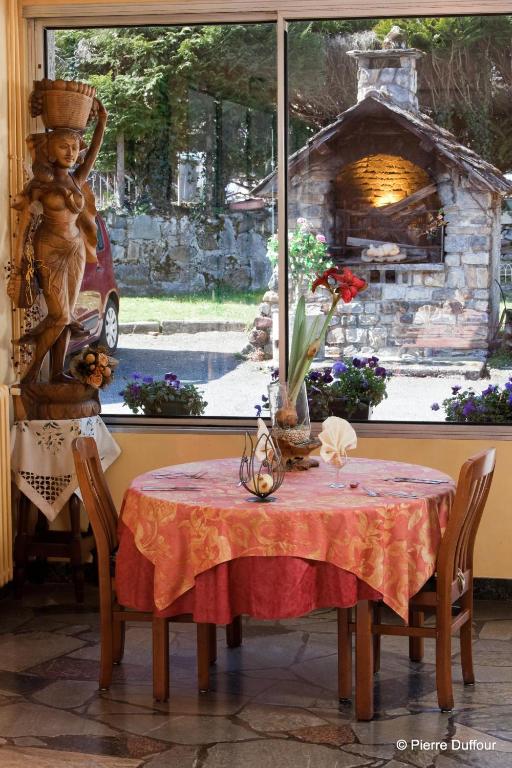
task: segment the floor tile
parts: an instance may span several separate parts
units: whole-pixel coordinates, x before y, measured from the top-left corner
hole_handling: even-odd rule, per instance
[[[29,633],[8,634],[0,636],[0,669],[7,671],[22,671],[28,668],[73,651],[84,645],[83,641],[74,638],[47,632],[27,632]]]
[[[39,768],[139,768],[143,763],[139,760],[120,758],[116,758],[94,755],[88,755],[72,752],[63,752],[52,750],[27,747],[5,746],[0,749],[0,765],[4,768],[25,768],[32,766]]]

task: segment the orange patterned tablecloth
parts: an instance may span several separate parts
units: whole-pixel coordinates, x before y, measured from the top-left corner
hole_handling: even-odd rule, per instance
[[[454,481],[448,476],[430,468],[396,462],[351,458],[340,474],[340,480],[347,485],[342,490],[328,487],[335,477],[334,468],[324,465],[307,472],[287,474],[274,503],[262,504],[248,500],[248,493],[238,485],[238,459],[226,459],[166,467],[168,473],[207,473],[198,480],[186,477],[156,478],[151,472],[137,477],[125,493],[122,511],[122,522],[132,531],[137,548],[154,566],[155,605],[162,610],[193,586],[197,575],[221,563],[247,556],[291,556],[326,562],[351,572],[383,595],[384,602],[406,620],[409,601],[433,573],[439,541],[447,521],[455,488]],[[397,476],[442,480],[442,484],[394,483],[385,480]],[[363,487],[385,493],[410,492],[419,498],[402,498],[390,496],[369,497]],[[195,486],[195,491],[143,490],[148,486]],[[350,489],[349,482],[359,482],[358,488]]]

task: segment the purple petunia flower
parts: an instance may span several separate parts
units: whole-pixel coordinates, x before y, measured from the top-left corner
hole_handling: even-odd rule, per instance
[[[309,380],[314,382],[319,381],[322,377],[322,376],[321,372],[317,370],[314,370],[309,372]]]
[[[332,367],[332,373],[335,377],[339,377],[342,374],[348,370],[348,366],[343,362],[341,361],[337,361]]]
[[[153,377],[148,375],[149,376],[144,376],[143,379],[142,379],[145,384],[150,384],[154,382],[154,378]]]
[[[440,410],[440,405],[436,402],[431,405],[431,410],[436,411]]]
[[[171,372],[167,373],[166,373],[164,377],[164,380],[170,382],[175,381],[178,379],[177,375]]]
[[[279,379],[279,369],[274,369],[271,373],[271,378],[274,382],[275,381],[278,379]]]
[[[322,379],[323,383],[329,383],[333,381],[333,378],[331,374],[326,372],[325,374],[324,372]]]
[[[355,357],[354,357],[352,361],[352,363],[355,368],[359,368],[364,367],[364,365],[359,358]]]
[[[512,394],[511,394],[508,399],[507,402],[508,405],[511,406],[512,406]]]
[[[137,380],[141,379],[142,378],[140,373],[134,372],[136,373],[132,373],[132,379]]]
[[[386,369],[385,368],[381,366],[377,366],[377,368],[375,368],[375,374],[383,378],[387,375]]]
[[[177,390],[179,390],[181,387],[181,382],[177,379],[169,383],[169,385],[173,388]]]
[[[452,386],[452,394],[455,395],[461,390],[461,385],[454,385],[456,386]]]
[[[482,396],[485,397],[496,392],[498,388],[496,385],[489,385],[486,389],[482,391]]]
[[[464,406],[462,412],[465,417],[469,416],[472,413],[476,411],[476,406],[474,402],[475,401],[469,400]]]
[[[262,406],[258,404],[254,406],[254,407],[256,411],[256,416],[258,419],[261,415],[262,410]]]
[[[510,381],[505,384],[505,388],[508,392],[512,392],[512,381]]]
[[[267,403],[269,399],[266,395],[263,395],[262,394],[261,399],[263,403]]]

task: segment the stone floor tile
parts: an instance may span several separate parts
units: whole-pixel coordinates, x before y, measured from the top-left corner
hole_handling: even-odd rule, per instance
[[[280,740],[263,740],[257,743],[252,742],[235,744],[217,744],[209,749],[204,764],[204,768],[232,768],[239,766],[245,768],[355,768],[359,766],[369,765],[375,761],[344,752],[339,749],[319,745]]]
[[[343,751],[366,757],[388,759],[394,755],[395,751],[395,745],[388,745],[380,744],[375,746],[368,744],[359,744],[353,743],[351,744],[347,744],[343,747]]]
[[[139,768],[142,764],[141,760],[95,755],[80,754],[76,752],[60,751],[28,747],[5,746],[0,749],[0,765],[4,768],[26,768],[32,766],[39,768]]]
[[[117,734],[104,724],[64,711],[55,709],[37,704],[23,703],[17,703],[0,708],[0,732],[3,736],[14,738],[23,736],[48,737],[66,734],[79,735],[87,734],[107,736]]]
[[[74,624],[68,625],[66,624],[55,631],[57,634],[74,635],[82,635],[85,633],[90,631],[90,625],[86,624]],[[87,639],[82,636],[80,639],[82,640]]]
[[[512,741],[504,740],[495,735],[491,735],[479,730],[456,723],[455,734],[451,734],[452,750],[453,748],[453,741],[456,740],[469,745],[473,739],[476,743],[482,743],[488,746],[490,751],[506,753],[511,753],[510,761],[512,766]]]
[[[338,709],[338,700],[336,692],[333,690],[328,691],[320,687],[298,680],[296,681],[285,681],[277,683],[261,693],[254,698],[254,703],[259,704],[271,704],[279,706],[292,706],[303,707],[308,709],[315,708],[323,708],[330,707]]]
[[[339,747],[344,745],[351,744],[355,738],[354,733],[350,725],[337,725],[330,723],[322,725],[303,727],[299,729],[291,731],[290,735],[301,740],[309,743],[330,745]]]
[[[510,644],[499,640],[483,639],[480,638],[473,643],[473,658],[474,664],[479,666],[508,667],[512,667],[512,656],[510,650]]]
[[[194,768],[197,764],[198,748],[178,745],[149,759],[145,764],[144,768]]]
[[[365,744],[395,744],[398,739],[403,739],[408,742],[413,738],[428,741],[441,741],[447,737],[450,726],[449,714],[439,712],[437,713],[423,713],[384,720],[374,720],[370,722],[355,722],[352,727],[359,741]]]
[[[45,742],[37,738],[33,737],[21,737],[14,739],[14,745],[22,747],[32,746],[45,747]]]
[[[3,600],[2,611],[0,618],[0,636],[4,634],[13,632],[17,629],[22,626],[32,618],[34,614],[31,609],[19,605],[5,605],[5,601]]]
[[[461,712],[456,717],[457,722],[463,725],[475,728],[483,732],[492,733],[498,731],[508,731],[512,730],[512,705],[508,704],[503,706],[496,704],[494,706],[484,707]]]
[[[84,645],[83,641],[74,638],[47,632],[30,632],[18,634],[8,634],[0,636],[0,666],[2,670],[18,672],[75,650]]]
[[[181,744],[209,744],[221,741],[233,742],[251,739],[259,739],[258,735],[226,718],[203,716],[168,716],[164,713],[143,715],[127,715],[119,714],[103,717],[101,721],[119,730],[146,736],[156,739]]]
[[[310,728],[325,725],[325,721],[303,709],[296,708],[260,706],[250,704],[242,709],[238,714],[238,719],[243,721],[256,731],[268,732],[283,731],[295,731],[300,728]]]
[[[512,639],[512,620],[500,620],[496,621],[486,621],[478,634],[479,639],[486,639],[506,641]]]
[[[0,670],[0,690],[1,694],[29,695],[47,685],[47,680],[38,677],[34,675],[9,672]]]
[[[98,684],[94,682],[70,680],[58,680],[37,692],[32,696],[35,700],[41,703],[61,709],[71,709],[81,706],[97,693],[98,689]]]

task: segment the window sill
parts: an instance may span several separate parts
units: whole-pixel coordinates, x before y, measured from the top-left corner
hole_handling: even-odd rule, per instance
[[[466,440],[512,440],[512,425],[468,425],[448,423],[435,423],[421,422],[413,423],[368,421],[370,422],[354,422],[354,427],[359,437],[419,439]],[[124,416],[104,415],[103,420],[111,432],[135,433],[206,434],[216,435],[242,434],[246,431],[255,429],[255,419],[201,418],[187,420],[137,416]],[[315,435],[321,430],[321,423],[313,423],[312,430]]]

